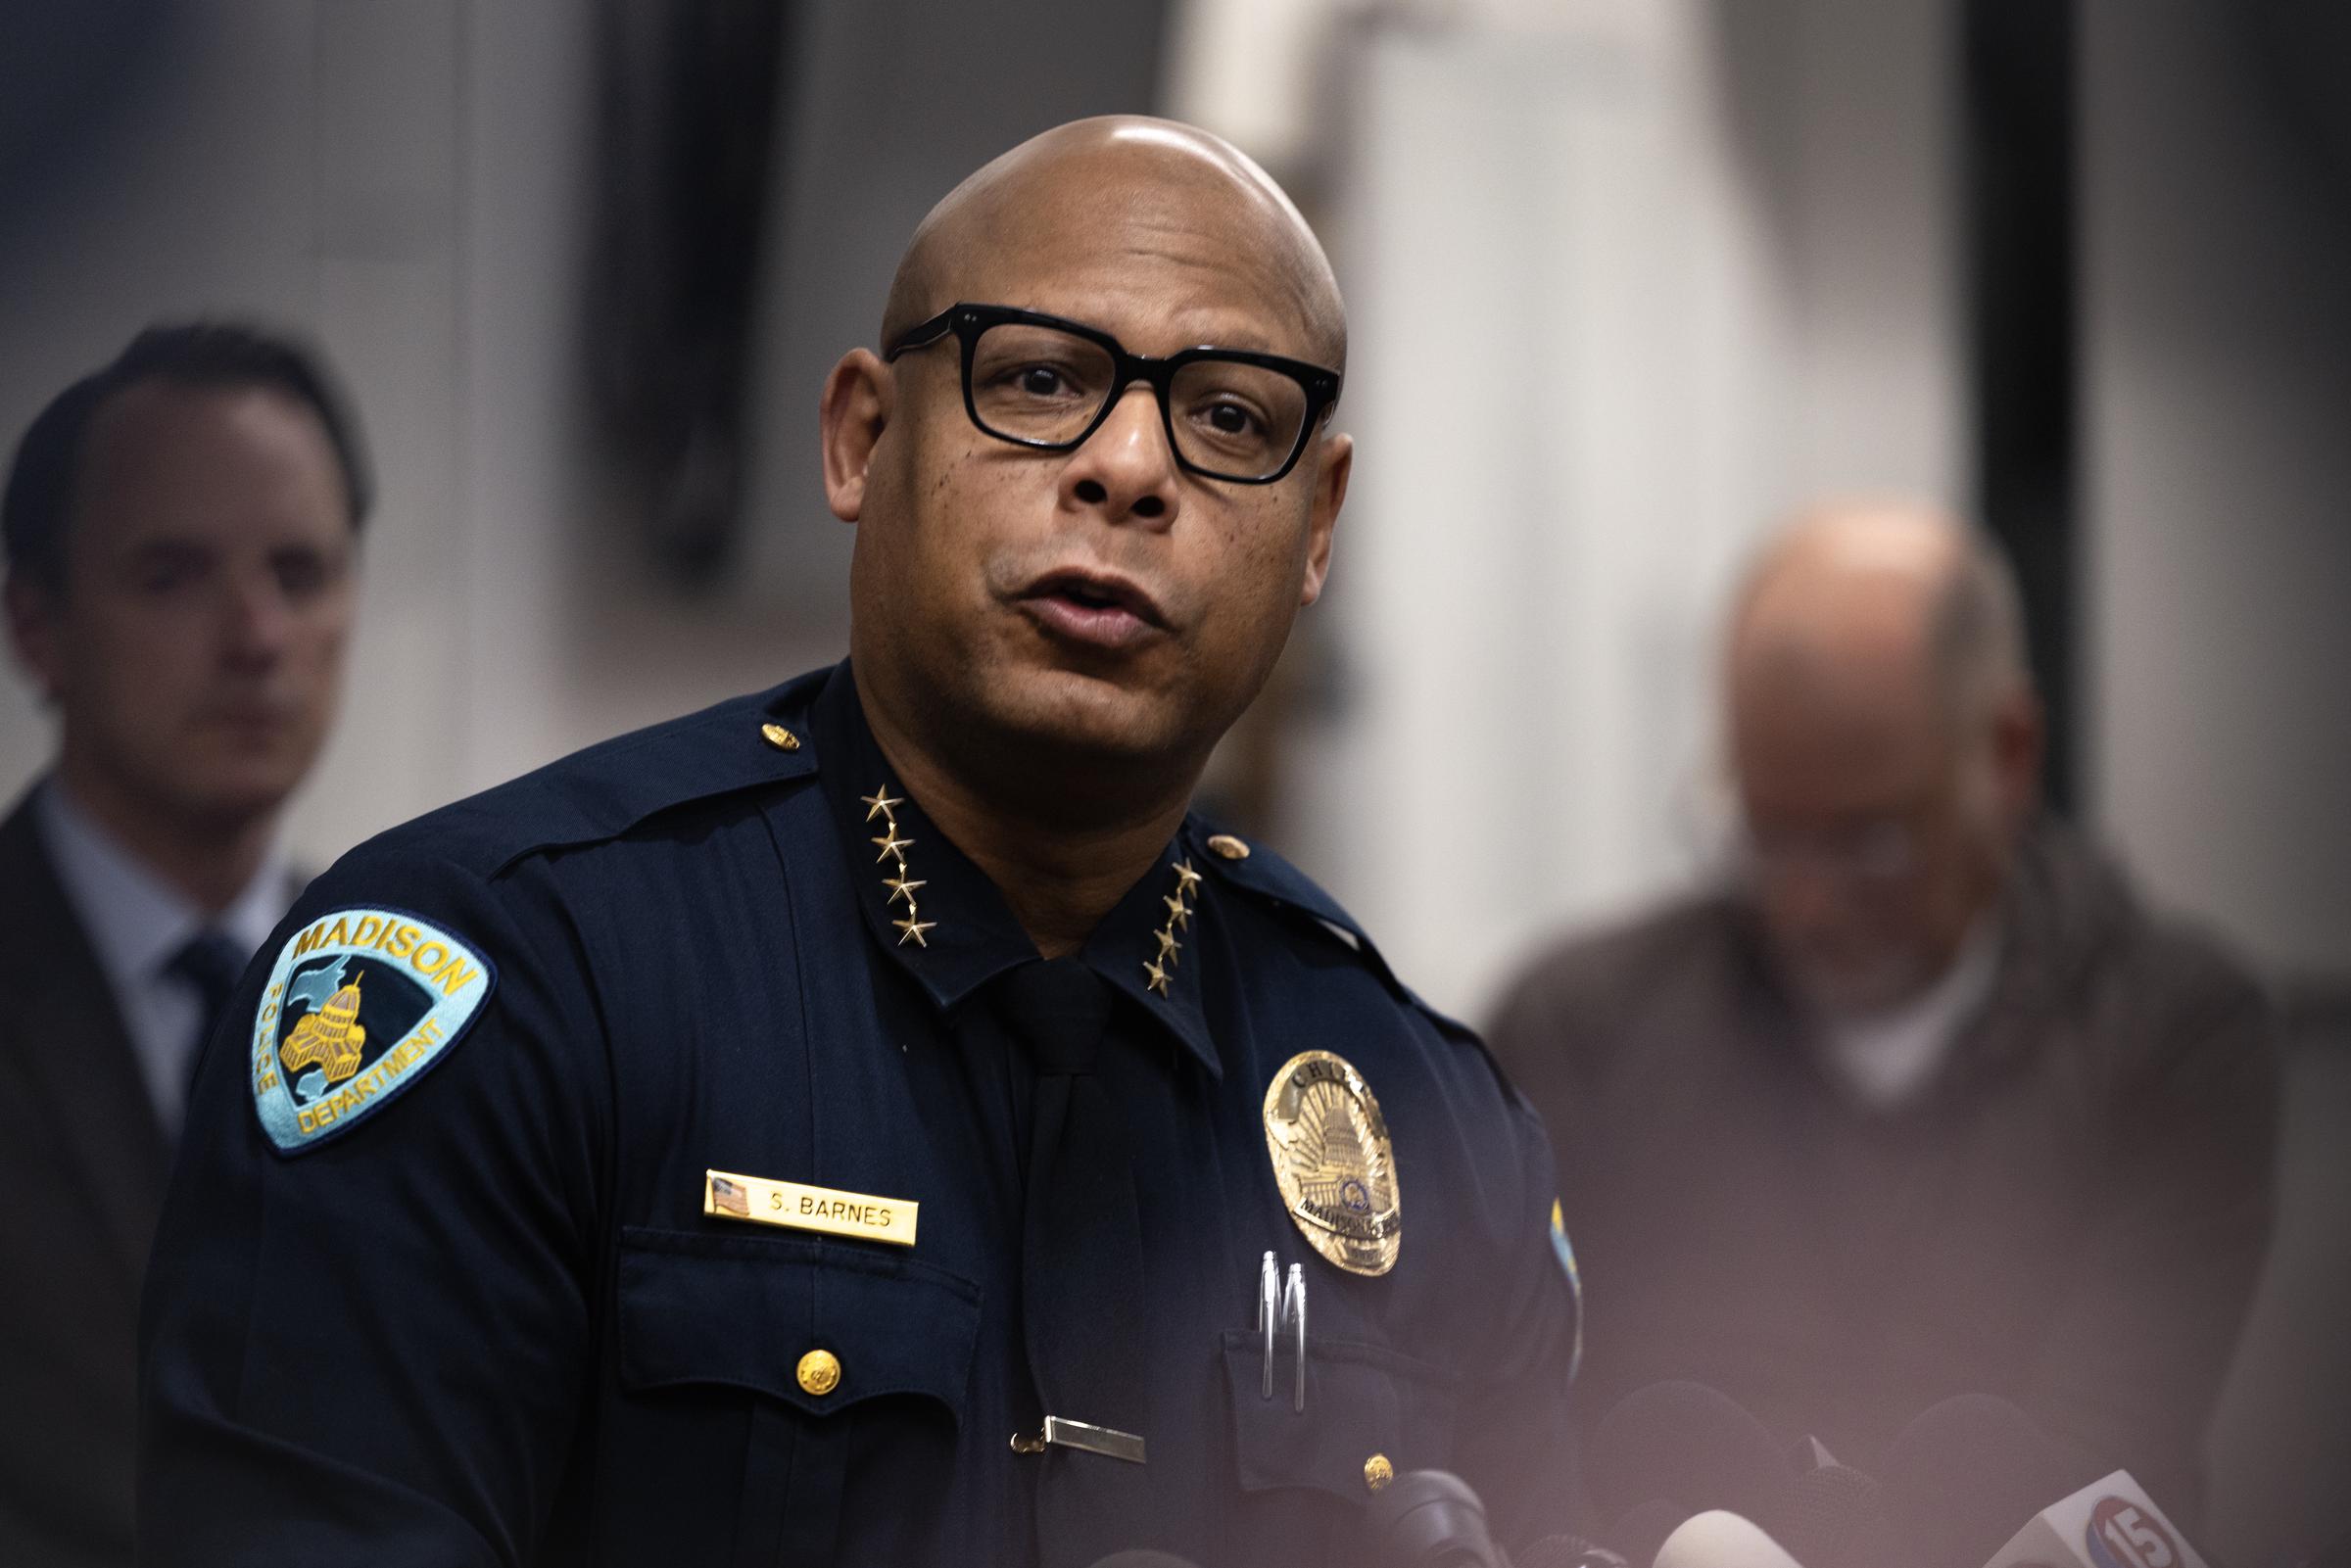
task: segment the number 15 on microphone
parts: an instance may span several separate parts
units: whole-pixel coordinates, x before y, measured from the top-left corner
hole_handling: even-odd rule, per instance
[[[2043,1509],[2030,1520],[1988,1563],[1986,1568],[2208,1568],[2207,1564],[2130,1475],[2119,1470]]]

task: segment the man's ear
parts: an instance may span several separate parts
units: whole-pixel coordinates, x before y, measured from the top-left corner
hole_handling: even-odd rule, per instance
[[[2047,726],[2039,697],[2029,687],[2021,685],[1997,700],[1991,716],[1991,758],[2000,813],[2012,832],[2023,831],[2039,809]]]
[[[34,583],[25,571],[11,572],[0,594],[4,602],[10,641],[18,661],[34,680],[45,702],[53,705],[62,699],[65,680],[64,661],[59,638],[57,591]]]
[[[1317,472],[1309,521],[1308,555],[1300,601],[1301,607],[1312,605],[1319,598],[1327,577],[1335,526],[1351,477],[1353,447],[1351,435],[1339,434],[1326,439]]]
[[[872,456],[890,416],[893,382],[887,364],[867,349],[850,350],[833,368],[824,387],[820,415],[824,480],[831,510],[843,521],[854,522],[861,516]]]

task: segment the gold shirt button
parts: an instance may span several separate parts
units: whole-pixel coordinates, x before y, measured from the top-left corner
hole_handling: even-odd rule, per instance
[[[828,1395],[838,1387],[841,1372],[840,1364],[836,1356],[828,1351],[817,1349],[805,1354],[797,1363],[796,1373],[798,1385],[807,1394],[821,1398]]]
[[[1384,1454],[1375,1453],[1365,1462],[1364,1469],[1365,1480],[1369,1491],[1376,1493],[1388,1486],[1395,1476],[1392,1462]]]
[[[1207,839],[1207,847],[1222,858],[1236,861],[1248,858],[1251,852],[1249,845],[1239,838],[1229,834],[1218,833]]]
[[[801,743],[796,735],[780,725],[770,723],[762,727],[762,736],[774,747],[789,752],[798,750]]]

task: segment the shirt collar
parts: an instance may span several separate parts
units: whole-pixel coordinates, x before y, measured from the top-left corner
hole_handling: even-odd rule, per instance
[[[818,777],[850,865],[850,879],[868,935],[888,959],[915,979],[940,1012],[952,1012],[992,979],[1039,954],[995,886],[900,787],[866,724],[847,660],[832,672],[808,712],[819,757]],[[1187,962],[1203,885],[1177,837],[1167,846],[1089,936],[1078,956],[1108,984],[1133,1000],[1218,1077],[1223,1069],[1202,1010],[1199,964]]]
[[[196,932],[209,927],[221,931],[250,953],[260,948],[289,905],[289,881],[282,847],[272,844],[251,880],[218,915],[208,919],[202,910],[155,873],[84,812],[54,776],[39,785],[35,807],[44,844],[110,982],[119,989],[153,978]]]
[[[1999,967],[2001,936],[1996,916],[1980,916],[1945,974],[1917,998],[1866,1018],[1830,1022],[1823,1033],[1832,1066],[1853,1093],[1882,1110],[1908,1102],[1931,1081],[1967,1027],[1978,1015],[1992,991]]]

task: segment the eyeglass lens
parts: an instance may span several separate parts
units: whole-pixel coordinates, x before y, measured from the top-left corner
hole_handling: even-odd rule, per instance
[[[1080,439],[1118,391],[1114,358],[1101,345],[1057,329],[1030,323],[999,323],[984,330],[971,346],[968,368],[973,412],[989,433],[1023,442],[1060,446]],[[1212,474],[1254,480],[1279,469],[1291,455],[1307,417],[1308,394],[1298,380],[1279,370],[1230,360],[1204,358],[1187,361],[1172,376],[1167,411],[1176,452],[1189,464]]]
[[[1914,833],[1900,822],[1879,821],[1841,831],[1809,833],[1749,832],[1744,855],[1753,873],[1769,878],[1806,870],[1828,874],[1851,882],[1890,882],[1910,876],[1918,866],[1919,850]]]

